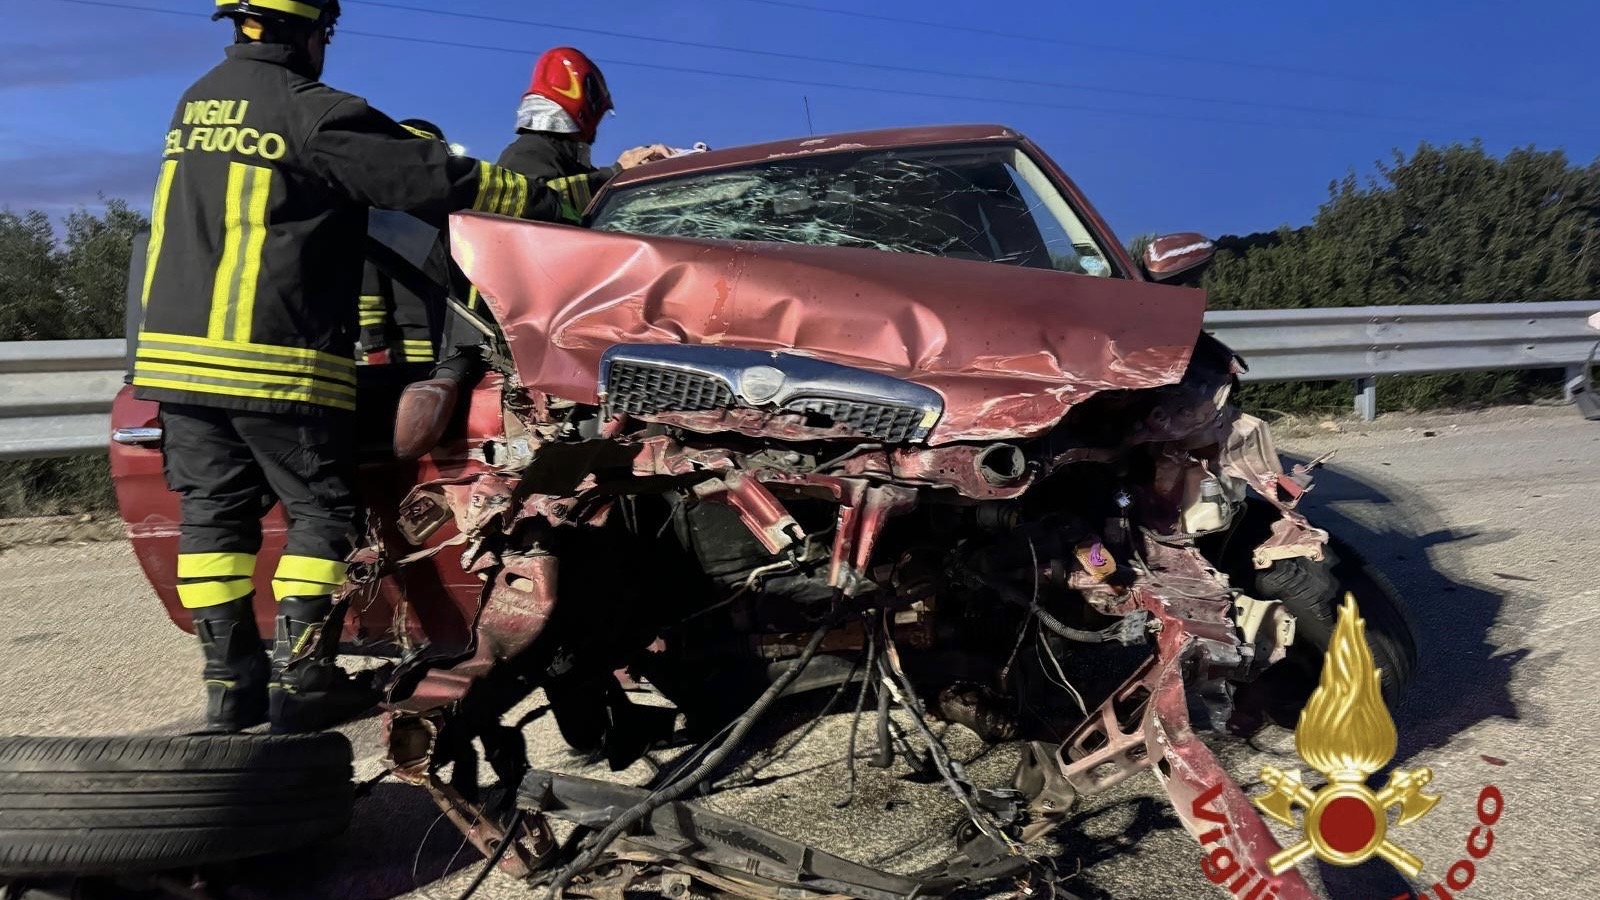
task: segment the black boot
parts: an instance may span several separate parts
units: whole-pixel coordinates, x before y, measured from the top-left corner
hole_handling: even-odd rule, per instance
[[[225,604],[191,610],[196,632],[204,652],[205,661],[202,673],[208,696],[206,733],[229,733],[238,732],[266,721],[268,702],[268,661],[254,616],[251,595]]]
[[[328,597],[285,598],[280,601],[271,666],[270,694],[270,715],[273,732],[289,733],[319,731],[331,728],[372,709],[381,698],[381,690],[371,672],[351,676],[335,664],[343,616],[333,616],[334,601]]]

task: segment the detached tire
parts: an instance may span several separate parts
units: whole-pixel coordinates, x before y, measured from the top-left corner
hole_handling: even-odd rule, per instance
[[[224,862],[286,850],[337,835],[348,827],[353,805],[352,750],[343,735],[196,735],[176,737],[0,738],[0,875],[91,874],[146,872]]]

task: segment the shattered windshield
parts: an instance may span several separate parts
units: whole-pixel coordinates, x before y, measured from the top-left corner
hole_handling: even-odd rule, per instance
[[[701,173],[619,189],[604,199],[591,224],[594,228],[635,234],[852,247],[994,262],[1101,276],[1113,274],[1108,257],[1053,183],[1019,147],[987,145],[979,147],[906,149],[832,153]]]

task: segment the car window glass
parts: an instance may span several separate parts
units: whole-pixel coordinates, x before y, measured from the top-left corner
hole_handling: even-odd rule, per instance
[[[1014,147],[987,145],[976,147],[837,153],[702,173],[620,189],[603,200],[593,219],[594,228],[650,235],[808,244],[924,254],[1100,275],[1110,274],[1110,265],[1068,203],[1027,157]]]
[[[1047,178],[1025,155],[1018,153],[1017,166],[1010,169],[1017,190],[1027,204],[1033,220],[1039,224],[1042,239],[1050,260],[1051,267],[1061,271],[1100,276],[1111,275],[1111,265],[1090,234]]]

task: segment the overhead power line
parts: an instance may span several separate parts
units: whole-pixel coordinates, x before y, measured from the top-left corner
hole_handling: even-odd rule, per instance
[[[611,58],[592,57],[596,63],[606,66],[625,67],[808,87],[818,87],[849,91],[987,104],[999,104],[1135,118],[1330,132],[1349,133],[1352,129],[1335,126],[1301,123],[1238,119],[1059,103],[1001,96],[987,96],[871,86],[661,64]],[[341,34],[438,46],[518,55],[525,58],[530,55],[526,47],[504,47],[473,43],[344,29]],[[63,2],[89,2],[89,0],[63,0]],[[1385,131],[1380,133],[1392,135],[1393,131]]]
[[[778,84],[992,105],[996,104],[1092,114],[1166,121],[1181,121],[1260,128],[1337,133],[1368,133],[1394,137],[1402,132],[1310,123],[1223,118],[1213,116],[1061,103],[997,95],[977,95],[904,89],[858,84],[831,82],[645,62],[634,60],[595,57],[595,62],[608,66],[635,68]],[[512,47],[340,28],[339,35],[515,55],[526,58],[531,52],[525,47]],[[105,0],[52,0],[56,2],[136,12],[156,13],[196,18],[209,18],[209,14]]]
[[[1046,34],[1006,31],[984,27],[817,5],[789,0],[736,0],[746,3],[799,11],[1002,38],[1163,60],[1195,63],[1390,87],[1409,88],[1457,94],[1485,95],[1490,94],[1513,99],[1532,100],[1558,100],[1562,102],[1588,104],[1590,100],[1568,97],[1532,96],[1499,91],[1479,80],[1470,85],[1418,82],[1244,60],[1178,53],[1158,48],[1107,44],[1057,37]]]
[[[1269,110],[1393,121],[1411,124],[1450,124],[1436,120],[1384,114],[1373,111],[1278,103],[1213,96],[1182,95],[1163,92],[1083,83],[1066,82],[883,63],[669,38],[565,23],[433,8],[388,0],[347,0],[352,4],[460,19],[527,26],[695,49],[734,53],[758,57],[853,67],[880,71],[960,79],[967,82],[993,82],[1190,103],[1203,103]]]

